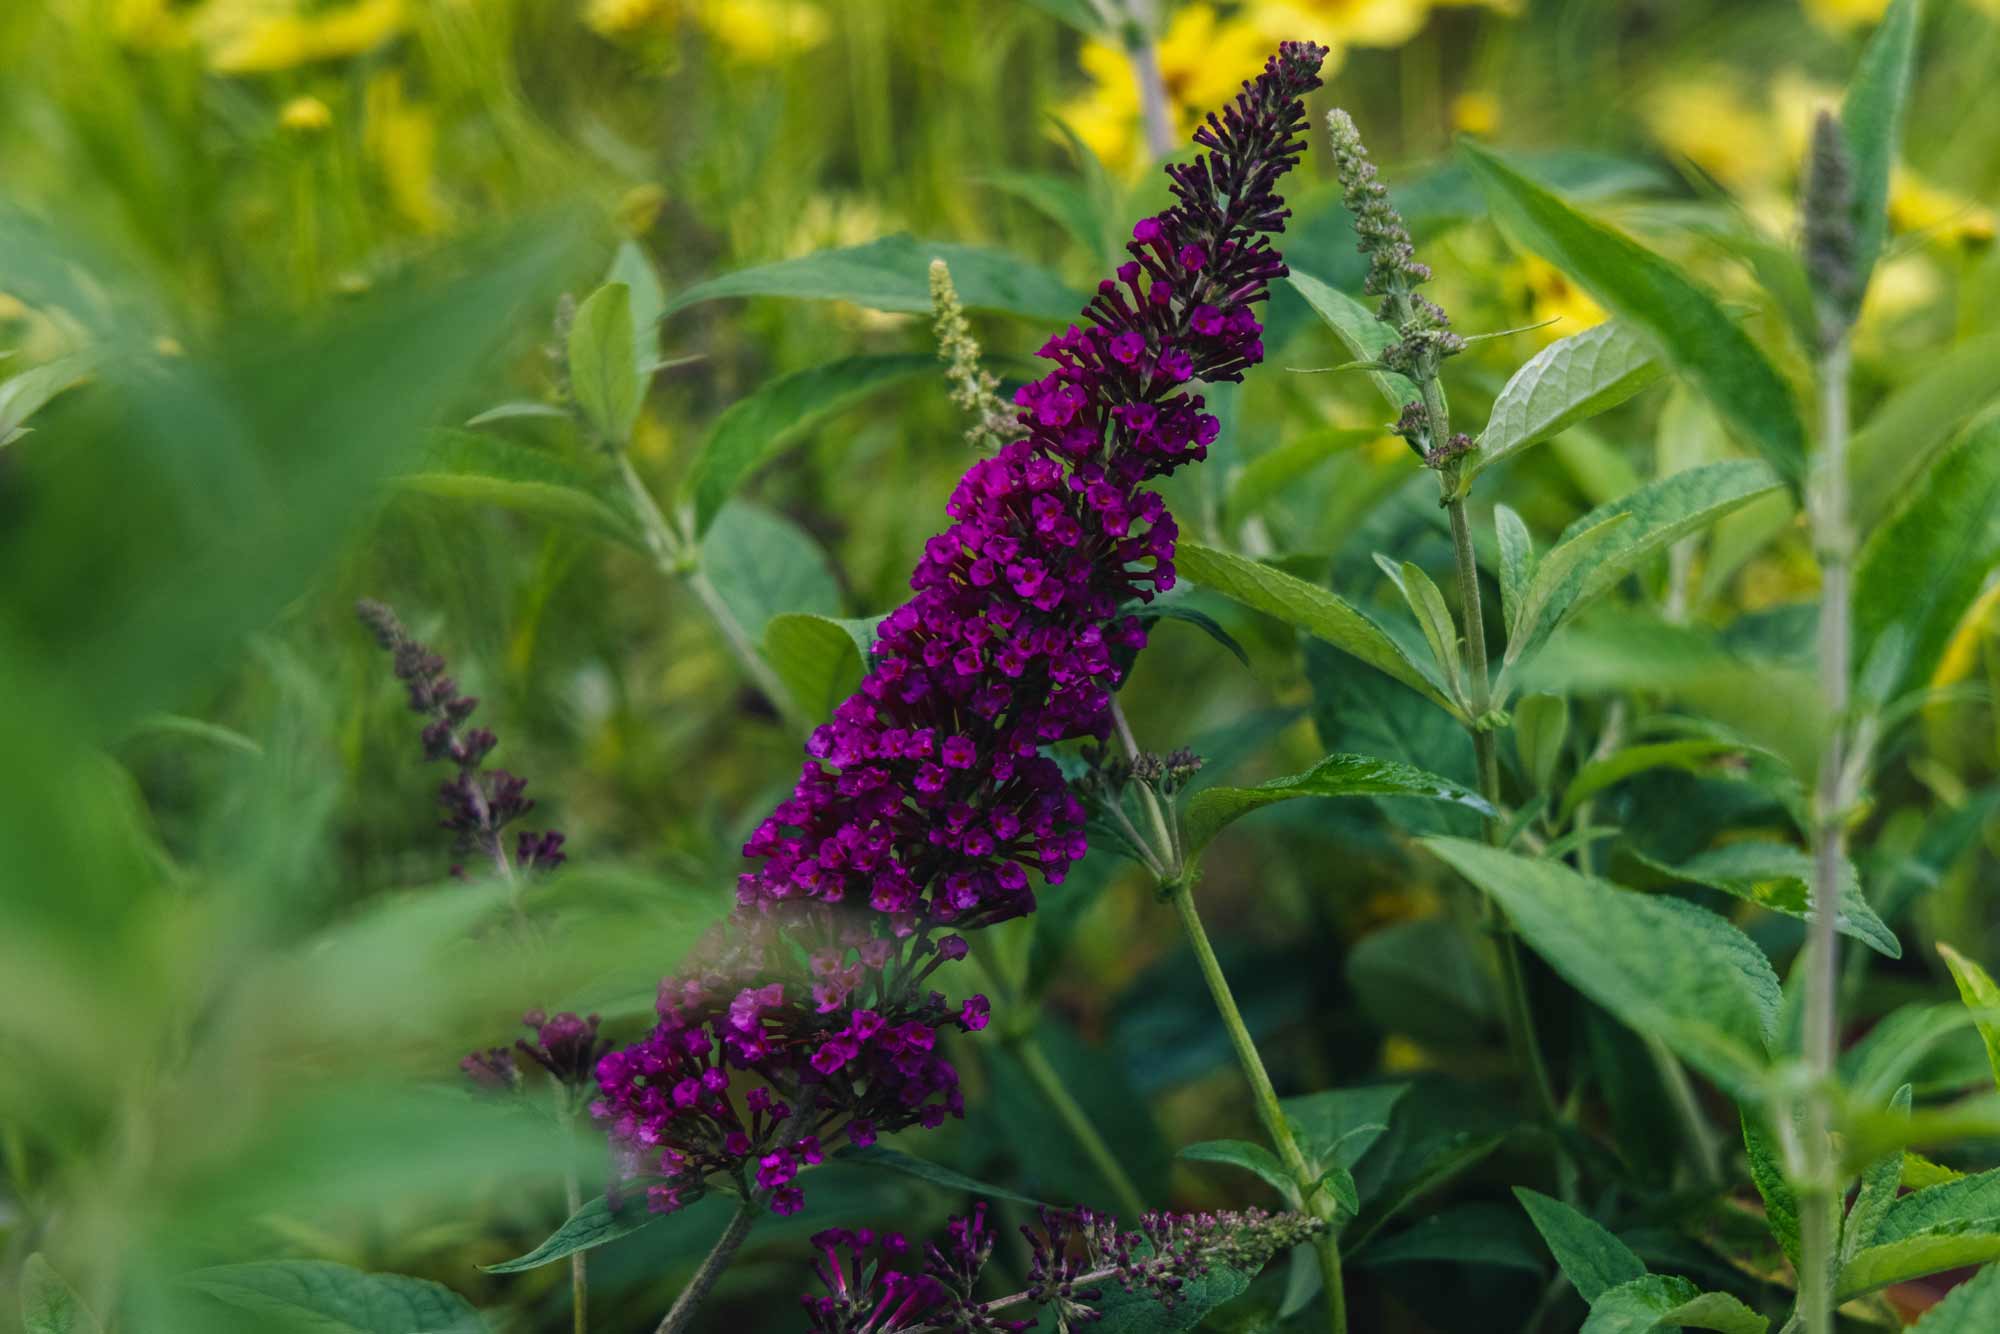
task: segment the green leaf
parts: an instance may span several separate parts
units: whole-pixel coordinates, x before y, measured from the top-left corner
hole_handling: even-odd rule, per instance
[[[600,493],[585,473],[551,450],[525,446],[468,431],[444,430],[433,432],[416,470],[398,477],[396,485],[405,490],[446,500],[496,506],[644,551],[646,546],[639,526],[618,503]]]
[[[1217,1162],[1239,1167],[1257,1176],[1271,1186],[1295,1209],[1299,1207],[1299,1186],[1273,1152],[1260,1145],[1246,1141],[1225,1139],[1201,1142],[1184,1147],[1177,1156],[1192,1161]]]
[[[512,401],[499,404],[468,419],[464,424],[467,428],[474,428],[508,420],[534,419],[568,421],[571,417],[570,412],[557,405],[536,401]]]
[[[2000,1268],[1989,1265],[1967,1281],[1958,1285],[1911,1327],[1910,1334],[1987,1334],[2000,1327]]]
[[[1849,1209],[1841,1231],[1840,1260],[1843,1265],[1876,1238],[1889,1209],[1897,1198],[1902,1184],[1904,1155],[1902,1149],[1892,1149],[1862,1170],[1856,1198]],[[1890,1112],[1908,1117],[1912,1102],[1912,1087],[1904,1083],[1890,1099]]]
[[[1480,795],[1452,781],[1398,762],[1360,755],[1333,754],[1304,773],[1269,781],[1252,788],[1214,787],[1202,790],[1189,803],[1184,816],[1185,848],[1189,859],[1199,854],[1225,826],[1251,812],[1274,803],[1305,797],[1406,796],[1446,801],[1491,814],[1491,808]]]
[[[1433,658],[1452,697],[1463,698],[1460,681],[1457,628],[1441,592],[1425,572],[1411,561],[1398,563],[1378,554],[1375,558],[1378,565],[1389,577],[1403,595],[1430,646]]]
[[[1948,1224],[1934,1230],[1887,1241],[1862,1249],[1841,1268],[1837,1291],[1839,1299],[1844,1301],[1890,1285],[1957,1268],[1981,1265],[2000,1259],[2000,1218],[1991,1218],[1977,1224]]]
[[[1918,0],[1894,0],[1865,50],[1841,108],[1841,120],[1853,164],[1853,211],[1857,278],[1853,306],[1858,309],[1869,277],[1882,249],[1887,229],[1887,203],[1912,78],[1920,7]]]
[[[808,718],[823,718],[858,688],[864,671],[866,644],[872,638],[873,620],[844,620],[815,614],[787,612],[773,617],[764,630],[762,652]]]
[[[1134,1293],[1121,1290],[1114,1281],[1106,1283],[1104,1299],[1095,1304],[1103,1319],[1085,1327],[1093,1334],[1169,1334],[1196,1329],[1212,1311],[1246,1292],[1254,1275],[1228,1265],[1216,1264],[1199,1276],[1189,1279],[1176,1291],[1173,1307],[1166,1308],[1144,1291]]]
[[[1975,1013],[1975,1025],[1983,1040],[1996,1082],[2000,1085],[2000,1012],[2000,987],[1983,966],[1940,941],[1937,947],[1955,981],[1964,1004]]]
[[[1555,774],[1565,752],[1570,720],[1568,702],[1562,694],[1534,693],[1522,698],[1514,709],[1516,743],[1523,767],[1538,792],[1552,793]]]
[[[1308,1162],[1321,1169],[1334,1166],[1353,1168],[1386,1131],[1394,1111],[1410,1088],[1407,1084],[1393,1083],[1324,1091],[1283,1100],[1280,1105]]]
[[[1357,362],[1374,363],[1386,347],[1398,340],[1396,331],[1351,297],[1311,275],[1293,267],[1288,282],[1344,344]],[[1390,371],[1372,370],[1367,374],[1394,412],[1422,398],[1417,386],[1404,376]]]
[[[26,422],[52,399],[87,379],[90,368],[90,359],[78,353],[27,370],[0,383],[0,448],[27,434]]]
[[[1378,428],[1335,429],[1314,432],[1301,438],[1264,451],[1244,465],[1231,486],[1225,508],[1231,523],[1240,523],[1258,513],[1271,500],[1288,490],[1305,474],[1332,457],[1381,438],[1383,432]]]
[[[1878,1233],[1879,1243],[1893,1242],[1949,1226],[1995,1225],[1987,1230],[2000,1230],[2000,1186],[2000,1169],[1993,1169],[1899,1197],[1889,1208]]]
[[[880,1168],[918,1179],[954,1192],[1010,1201],[1031,1206],[1043,1206],[1043,1201],[982,1181],[947,1167],[877,1144],[865,1148],[847,1147],[834,1155],[838,1161]]]
[[[855,356],[780,376],[730,406],[717,420],[690,469],[683,492],[693,511],[695,533],[704,534],[724,505],[755,470],[835,414],[850,409],[883,390],[937,370],[935,356],[906,354],[890,356]]]
[[[1504,504],[1496,504],[1493,511],[1499,560],[1499,578],[1503,622],[1511,639],[1518,624],[1521,606],[1534,576],[1537,564],[1531,535],[1519,514]]]
[[[1681,901],[1629,892],[1548,861],[1532,859],[1458,838],[1427,838],[1424,844],[1499,902],[1524,940],[1569,982],[1639,1032],[1653,1034],[1729,1090],[1752,1087],[1765,1064],[1765,1052],[1776,1031],[1781,995],[1778,980],[1760,949],[1724,918]]]
[[[1565,1203],[1523,1187],[1516,1187],[1513,1192],[1532,1220],[1567,1278],[1587,1303],[1594,1305],[1603,1292],[1646,1275],[1645,1262],[1614,1234]]]
[[[1850,493],[1857,529],[1864,534],[1903,500],[1915,482],[1929,471],[1939,449],[1949,444],[1957,427],[2000,394],[1991,369],[2000,362],[2000,330],[1965,339],[1923,360],[1922,369],[1892,392],[1857,431],[1850,446]]]
[[[807,612],[831,617],[839,611],[840,589],[819,545],[797,525],[770,510],[743,502],[733,502],[723,509],[705,537],[702,548],[702,571],[753,642],[760,640],[771,619],[786,612]]]
[[[968,309],[1007,313],[1043,321],[1071,321],[1087,302],[1053,274],[1010,253],[982,247],[920,240],[903,233],[856,246],[829,250],[729,273],[686,289],[669,300],[668,313],[705,301],[727,297],[772,296],[795,299],[839,300],[887,312],[926,313],[930,310],[929,265],[934,257],[946,260],[963,303]]]
[[[228,1305],[321,1334],[483,1334],[487,1327],[476,1310],[450,1289],[433,1282],[389,1274],[371,1274],[332,1262],[292,1260],[228,1265],[195,1271],[187,1282]]]
[[[1535,563],[1532,576],[1515,605],[1513,617],[1508,621],[1508,646],[1502,664],[1510,666],[1532,647],[1542,643],[1569,612],[1600,551],[1632,517],[1627,513],[1613,513],[1598,523],[1562,540]]]
[[[605,1196],[598,1196],[586,1202],[540,1245],[520,1257],[491,1266],[481,1266],[484,1272],[500,1274],[521,1272],[555,1262],[574,1253],[591,1249],[645,1228],[667,1216],[650,1211],[643,1199],[627,1199],[621,1208],[614,1210]]]
[[[630,290],[622,283],[608,283],[590,294],[577,309],[568,340],[568,362],[573,394],[586,419],[607,442],[620,447],[628,443],[643,399],[643,384],[630,352],[635,340]]]
[[[1699,1287],[1684,1278],[1664,1275],[1646,1275],[1628,1281],[1601,1294],[1591,1306],[1590,1313],[1579,1334],[1646,1334],[1666,1325],[1667,1314],[1700,1295]]]
[[[101,1334],[103,1328],[68,1283],[39,1252],[27,1257],[20,1276],[20,1310],[25,1334]]]
[[[1325,589],[1253,560],[1184,540],[1177,550],[1177,567],[1183,576],[1255,610],[1262,611],[1331,644],[1406,685],[1458,717],[1458,711],[1435,684],[1381,627],[1357,608]]]
[[[1716,847],[1678,864],[1664,863],[1635,852],[1641,862],[1665,874],[1727,893],[1769,910],[1804,920],[1810,916],[1809,887],[1812,871],[1810,855],[1793,845],[1761,840],[1748,840]],[[1890,958],[1901,958],[1901,943],[1866,900],[1852,862],[1844,864],[1836,929]]]
[[[1697,467],[1651,482],[1618,500],[1599,506],[1571,523],[1541,564],[1546,569],[1566,544],[1586,540],[1586,536],[1619,515],[1625,519],[1588,553],[1590,559],[1573,562],[1548,595],[1546,607],[1534,628],[1509,639],[1508,666],[1528,656],[1573,615],[1635,570],[1645,558],[1780,486],[1777,477],[1761,463],[1739,459]]]
[[[1786,1172],[1781,1149],[1775,1137],[1767,1127],[1761,1111],[1747,1106],[1740,1109],[1740,1124],[1752,1181],[1764,1203],[1766,1225],[1788,1259],[1795,1267],[1801,1262],[1801,1228],[1798,1204]]]
[[[1484,430],[1462,470],[1458,494],[1463,496],[1479,472],[1559,433],[1575,423],[1611,410],[1667,374],[1649,340],[1614,320],[1553,342],[1512,375],[1497,397]]]
[[[1739,1299],[1727,1293],[1710,1292],[1699,1294],[1669,1309],[1659,1321],[1664,1329],[1685,1328],[1719,1331],[1723,1334],[1765,1334],[1769,1327],[1768,1319],[1750,1308]]]
[[[1893,625],[1902,625],[1908,636],[1908,652],[1892,693],[1929,681],[1958,622],[2000,560],[2000,416],[1976,425],[1961,443],[1935,465],[1903,507],[1871,535],[1861,551],[1854,576],[1855,661],[1862,662]]]
[[[1625,747],[1584,765],[1566,787],[1558,818],[1566,822],[1582,804],[1601,792],[1639,773],[1663,767],[1671,767],[1697,773],[1724,757],[1740,755],[1746,748],[1742,743],[1710,738],[1693,738],[1675,741],[1647,743]]]
[[[651,261],[636,243],[628,239],[620,244],[605,280],[607,284],[623,284],[628,292],[634,368],[642,389],[660,363],[660,324],[666,312],[666,295]]]
[[[1250,666],[1249,656],[1239,642],[1212,617],[1202,610],[1183,601],[1161,598],[1140,608],[1134,614],[1142,624],[1151,624],[1164,620],[1176,620],[1195,626],[1211,639],[1227,650],[1245,667]]]
[[[1584,215],[1477,144],[1461,138],[1459,151],[1479,176],[1496,213],[1518,241],[1565,272],[1624,323],[1656,340],[1671,361],[1708,395],[1726,421],[1797,491],[1804,476],[1805,436],[1792,391],[1735,320],[1708,294],[1667,261],[1611,228]]]

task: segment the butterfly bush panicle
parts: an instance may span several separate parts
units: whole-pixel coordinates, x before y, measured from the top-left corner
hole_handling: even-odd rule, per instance
[[[660,990],[658,1025],[646,1039],[601,1059],[593,1114],[609,1134],[620,1181],[644,1185],[651,1208],[673,1211],[718,1184],[790,1213],[802,1205],[797,1176],[836,1135],[863,1147],[881,1134],[963,1113],[956,1071],[938,1050],[940,1034],[986,1026],[983,996],[953,1006],[925,980],[968,949],[962,933],[1033,911],[1032,873],[1055,885],[1085,852],[1084,811],[1045,746],[1109,734],[1111,692],[1146,632],[1126,608],[1172,586],[1176,523],[1147,482],[1204,457],[1219,428],[1192,381],[1237,379],[1264,354],[1253,306],[1287,270],[1268,239],[1288,214],[1273,186],[1304,150],[1302,96],[1317,86],[1322,47],[1287,43],[1229,109],[1195,136],[1208,153],[1171,171],[1175,206],[1135,226],[1128,262],[1100,286],[1083,319],[1041,349],[1056,368],[1015,395],[1016,414],[996,454],[971,465],[946,506],[952,525],[928,542],[910,582],[914,595],[880,622],[863,683],[811,737],[796,788],[751,834],[732,919]],[[929,1289],[901,1280],[860,1325],[878,1334],[921,1305]]]
[[[440,786],[438,798],[446,813],[440,824],[456,833],[459,852],[480,852],[504,876],[516,870],[550,870],[564,862],[562,832],[520,833],[511,858],[506,845],[504,828],[530,811],[536,803],[525,796],[526,780],[503,770],[486,771],[484,765],[498,738],[486,727],[465,727],[479,703],[476,697],[460,695],[444,659],[409,634],[391,608],[376,600],[360,600],[355,614],[392,656],[394,674],[406,685],[410,709],[429,720],[420,733],[425,760],[451,762],[456,774]]]

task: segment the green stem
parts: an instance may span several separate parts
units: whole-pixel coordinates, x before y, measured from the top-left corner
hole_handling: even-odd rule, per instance
[[[570,1269],[573,1313],[573,1334],[588,1334],[588,1285],[586,1251],[578,1250],[570,1255]],[[565,1172],[565,1193],[569,1216],[574,1216],[580,1209],[582,1201],[577,1171],[572,1163]]]
[[[1148,1210],[1144,1197],[1083,1109],[1065,1086],[1038,1043],[1032,1036],[1023,1034],[1009,1039],[1008,1044],[1031,1080],[1116,1196],[1120,1210],[1134,1222]]]
[[[1809,505],[1815,547],[1823,574],[1818,646],[1820,686],[1826,728],[1814,804],[1813,856],[1804,1023],[1804,1059],[1808,1080],[1802,1160],[1803,1180],[1797,1183],[1801,1229],[1800,1317],[1806,1334],[1833,1334],[1839,1199],[1831,1140],[1831,1099],[1838,1042],[1838,968],[1837,903],[1845,857],[1845,822],[1852,799],[1847,738],[1852,645],[1851,570],[1854,540],[1850,523],[1846,473],[1849,347],[1844,335],[1825,348],[1819,368],[1820,445]]]
[[[1298,1187],[1307,1210],[1326,1224],[1315,1241],[1327,1292],[1332,1334],[1346,1334],[1347,1320],[1336,1222],[1338,1207],[1330,1192],[1321,1188],[1314,1168],[1309,1164],[1282,1109],[1258,1049],[1248,1031],[1197,910],[1187,876],[1170,886],[1170,893],[1237,1058],[1253,1093],[1253,1103],[1266,1133]]]
[[[753,1196],[746,1196],[694,1276],[657,1327],[655,1334],[682,1334],[688,1330],[698,1308],[747,1237],[763,1202]]]

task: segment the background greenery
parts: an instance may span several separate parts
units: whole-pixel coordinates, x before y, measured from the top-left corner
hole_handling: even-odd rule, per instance
[[[567,1327],[560,1266],[499,1278],[476,1269],[532,1248],[564,1214],[555,1126],[464,1099],[452,1066],[532,1005],[600,1011],[620,1035],[642,1026],[653,980],[730,897],[741,838],[795,773],[800,731],[748,677],[713,608],[761,644],[772,614],[872,615],[891,607],[968,454],[930,358],[921,266],[940,242],[986,247],[1036,267],[982,301],[978,254],[955,262],[995,370],[1016,374],[1160,191],[1122,52],[1072,25],[1086,4],[923,0],[32,0],[0,9],[2,372],[52,365],[62,392],[0,454],[6,764],[0,766],[0,1275],[39,1250],[122,1330],[221,1329],[235,1317],[175,1277],[191,1267],[288,1255],[436,1278],[520,1331]],[[1295,0],[1169,7],[1158,57],[1182,115],[1220,103],[1278,35],[1335,38],[1340,67],[1314,105],[1352,110],[1409,214],[1441,301],[1465,333],[1562,322],[1480,345],[1451,365],[1454,402],[1482,406],[1534,347],[1602,317],[1586,296],[1502,239],[1464,168],[1440,165],[1457,132],[1498,143],[1749,308],[1762,243],[1785,242],[1809,113],[1838,94],[1875,6],[1864,0],[1525,0],[1521,5]],[[1364,1189],[1373,1208],[1419,1193],[1353,1264],[1356,1328],[1453,1331],[1519,1327],[1547,1291],[1548,1260],[1504,1186],[1546,1174],[1545,1154],[1506,1137],[1507,1060],[1492,996],[1451,930],[1452,874],[1365,803],[1291,803],[1229,830],[1206,857],[1202,902],[1282,1094],[1394,1079],[1410,1085]],[[959,1044],[974,1110],[906,1149],[1043,1200],[1105,1202],[1107,1189],[1019,1069],[1031,1028],[1154,1204],[1274,1203],[1245,1177],[1172,1158],[1172,1145],[1255,1134],[1238,1075],[1178,927],[1129,865],[1101,855],[989,947],[1009,1003],[991,1033]],[[2000,353],[2000,117],[1980,114],[2000,52],[2000,6],[1942,0],[1926,20],[1889,253],[1856,336],[1859,417],[1887,408],[1861,509],[1888,512],[1917,465],[1990,398]],[[1172,489],[1184,532],[1390,606],[1376,550],[1445,573],[1451,553],[1435,498],[1360,377],[1290,373],[1347,359],[1289,290],[1271,308],[1270,363],[1224,403],[1224,444]],[[1249,663],[1184,623],[1163,624],[1124,698],[1143,742],[1204,752],[1206,781],[1297,773],[1334,748],[1391,755],[1469,781],[1466,740],[1372,672],[1197,589]],[[737,428],[783,446],[709,530],[706,586],[653,560],[602,457],[567,421],[527,415],[439,438],[497,402],[556,402],[558,295],[593,289],[613,263],[650,266],[670,307],[628,458],[668,508],[728,407],[782,376],[853,356],[913,358],[822,412],[779,401]],[[1855,1033],[1902,1002],[1947,1000],[1933,939],[1992,962],[2000,716],[1973,690],[1934,703],[1899,733],[1867,817],[1863,883],[1904,950],[1853,975]],[[515,908],[500,889],[451,883],[410,716],[349,607],[379,595],[450,658],[574,859]],[[1616,1021],[1535,973],[1549,1045],[1636,1188],[1602,1204],[1647,1260],[1755,1295],[1739,1218],[1680,1209],[1657,1072],[1617,1058]],[[1612,608],[1707,636],[1780,674],[1809,655],[1815,565],[1789,504],[1774,495],[1642,567]],[[1649,477],[1739,452],[1696,399],[1660,387],[1484,478],[1474,507],[1503,498],[1541,539]],[[964,1201],[957,1192],[853,1165],[828,1168],[808,1215],[761,1230],[703,1327],[790,1329],[811,1231],[834,1220],[925,1231]],[[1629,833],[1598,855],[1683,863],[1715,836],[1783,825],[1735,753],[1684,756],[1606,788],[1597,810]],[[1630,668],[1656,651],[1609,614],[1553,655],[1581,737],[1662,727],[1672,686]],[[592,1254],[598,1329],[648,1329],[719,1223],[702,1208]],[[891,283],[868,301],[680,297],[714,276],[906,232]],[[1318,138],[1294,185],[1293,266],[1350,289],[1360,275]],[[2000,600],[1991,589],[1943,633],[1937,682],[1991,686],[2000,670]],[[1989,1079],[1976,1034],[1957,1030],[1923,1061],[1918,1096],[1949,1098]],[[1783,967],[1801,923],[1737,903],[1738,920]],[[1282,1265],[1220,1327],[1263,1328],[1287,1281]],[[1747,323],[1799,375],[1776,312]],[[1754,716],[1772,700],[1738,681],[1722,711]],[[548,495],[575,475],[603,514]],[[2000,1145],[1972,1141],[1956,1165],[1992,1166]],[[1429,1192],[1424,1170],[1457,1154],[1463,1169]]]

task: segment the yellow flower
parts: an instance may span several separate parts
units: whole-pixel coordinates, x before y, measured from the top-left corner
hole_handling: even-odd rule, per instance
[[[1372,47],[1399,47],[1421,31],[1429,17],[1432,0],[1273,0],[1256,6],[1256,19],[1266,33],[1319,41],[1336,48],[1348,44]]]
[[[803,0],[707,0],[699,12],[699,20],[717,42],[735,56],[749,62],[767,64],[820,45],[827,39],[830,26],[826,13],[818,7]]]
[[[293,98],[284,105],[279,114],[279,124],[286,130],[303,135],[316,133],[331,127],[333,117],[330,108],[319,98],[307,95]]]
[[[632,36],[650,27],[668,25],[676,16],[676,8],[670,0],[590,0],[582,18],[586,25],[601,36],[613,39]]]
[[[383,184],[396,211],[417,230],[428,233],[443,230],[447,218],[435,186],[437,125],[432,109],[406,102],[400,73],[379,74],[367,87],[365,144],[381,175]]]
[[[1480,136],[1489,136],[1498,128],[1501,109],[1497,98],[1489,92],[1469,91],[1456,96],[1450,105],[1450,121],[1454,131]]]
[[[186,43],[189,38],[187,16],[167,0],[114,0],[110,10],[110,27],[115,39],[123,44],[144,49],[161,50],[174,49]]]
[[[196,28],[208,53],[209,67],[218,73],[236,75],[280,71],[319,61],[354,57],[376,49],[403,31],[407,21],[405,0],[364,0],[304,14],[287,0],[213,0],[196,16]]]
[[[1557,321],[1535,332],[1545,342],[1566,337],[1604,321],[1608,316],[1589,294],[1569,280],[1561,271],[1537,257],[1528,254],[1511,271],[1509,276],[1511,289],[1525,296],[1524,302],[1528,323],[1538,324],[1552,319]]]
[[[1804,0],[1804,9],[1813,20],[1825,27],[1840,30],[1879,20],[1887,9],[1890,0]]]
[[[1984,245],[1993,242],[1996,232],[1996,218],[1993,210],[1975,200],[1961,196],[1930,183],[1906,168],[1898,167],[1893,175],[1888,203],[1890,227],[1899,232],[1920,232],[1931,238],[1962,245]]]
[[[1685,157],[1727,187],[1736,190],[1767,184],[1786,172],[1792,164],[1780,139],[1773,135],[1765,109],[1755,105],[1726,77],[1718,75],[1663,85],[1653,92],[1646,110],[1646,120],[1661,145]]]
[[[1191,133],[1203,114],[1233,98],[1243,80],[1254,76],[1267,56],[1268,34],[1256,23],[1220,18],[1212,6],[1198,2],[1176,10],[1154,49],[1178,136]],[[1084,45],[1079,59],[1094,87],[1062,108],[1058,116],[1111,170],[1125,171],[1144,165],[1140,96],[1132,64],[1123,49],[1101,39]]]

